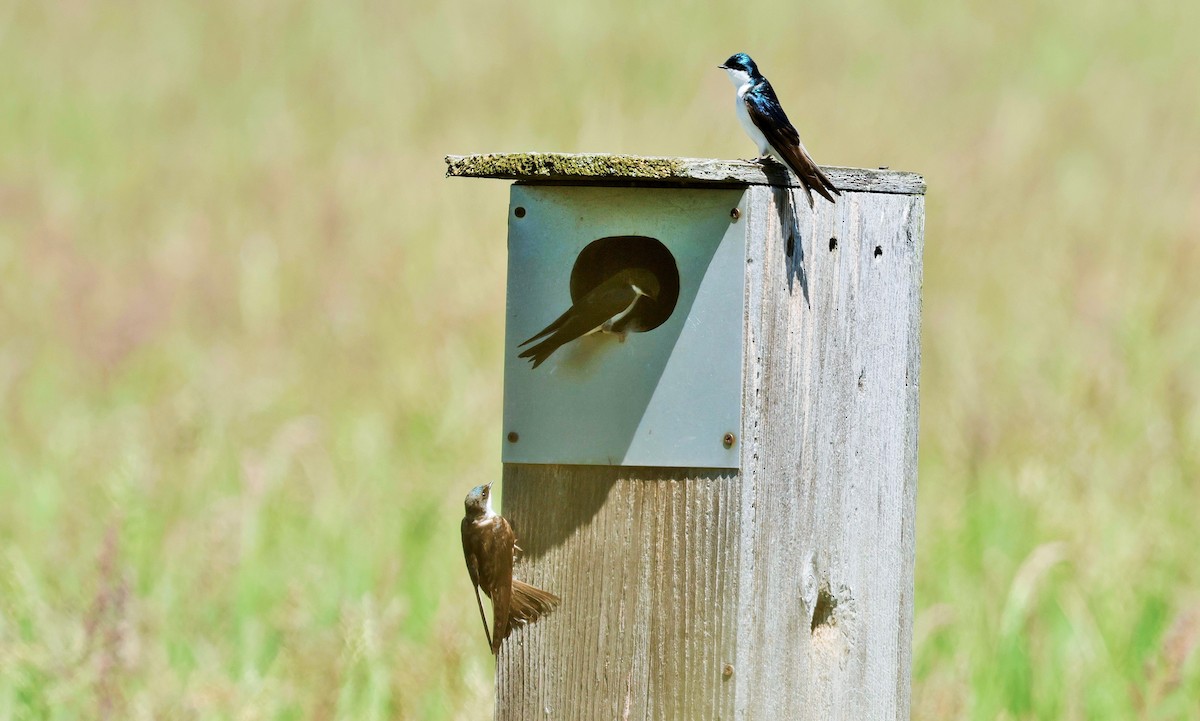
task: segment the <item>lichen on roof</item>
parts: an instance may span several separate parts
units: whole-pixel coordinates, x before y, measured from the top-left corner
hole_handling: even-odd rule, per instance
[[[523,153],[506,154],[485,154],[461,157],[451,156],[447,158],[447,176],[503,177],[510,178],[543,177],[574,177],[667,179],[683,175],[687,167],[678,159],[670,158],[607,154]]]
[[[613,154],[517,153],[496,153],[461,156],[452,155],[445,158],[448,177],[497,178],[533,183],[605,184],[694,187],[743,187],[751,185],[769,185],[777,187],[798,187],[799,182],[782,165],[757,161],[675,157],[650,157]],[[924,178],[915,173],[882,169],[822,167],[839,190],[848,191],[914,194],[925,194]]]

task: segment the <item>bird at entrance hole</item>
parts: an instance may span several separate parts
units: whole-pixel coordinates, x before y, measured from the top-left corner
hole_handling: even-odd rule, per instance
[[[538,343],[520,353],[518,357],[530,359],[535,369],[561,346],[578,338],[598,332],[613,333],[623,336],[630,329],[631,315],[639,302],[656,301],[660,291],[660,282],[652,272],[643,268],[627,268],[619,271],[588,292],[559,317],[536,334],[518,345],[522,347],[540,339]]]
[[[507,520],[495,512],[491,506],[491,483],[473,488],[465,498],[465,515],[460,526],[464,556],[476,596],[487,639],[493,654],[497,654],[503,640],[509,636],[514,625],[535,622],[558,606],[561,599],[556,595],[517,580],[513,579],[514,552],[518,549],[515,534]],[[490,632],[479,593],[480,589],[491,599],[493,611],[493,618]]]
[[[834,195],[842,194],[815,163],[800,140],[798,132],[789,120],[768,80],[760,73],[754,61],[746,53],[737,53],[726,60],[719,68],[725,70],[737,90],[735,108],[740,123],[747,134],[756,144],[763,160],[773,157],[795,172],[807,196],[811,207],[814,203],[813,190],[829,201],[834,203]]]

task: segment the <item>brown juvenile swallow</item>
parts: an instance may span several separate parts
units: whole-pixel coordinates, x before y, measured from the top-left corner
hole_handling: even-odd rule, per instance
[[[655,301],[661,289],[658,279],[651,271],[641,268],[627,268],[619,271],[582,297],[560,316],[539,332],[521,343],[519,347],[543,338],[540,342],[520,353],[518,357],[530,359],[535,369],[561,346],[580,337],[598,332],[623,333],[627,328],[630,315],[643,297]]]
[[[514,624],[532,623],[558,606],[561,600],[558,596],[512,578],[516,537],[508,521],[494,511],[490,503],[490,483],[473,488],[465,499],[465,516],[460,526],[465,560],[474,587],[481,618],[492,653],[497,655],[502,641],[508,637]],[[479,593],[480,588],[492,601],[493,619],[490,632]]]

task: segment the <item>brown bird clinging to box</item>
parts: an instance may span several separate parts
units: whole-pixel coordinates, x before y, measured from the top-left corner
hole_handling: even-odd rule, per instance
[[[491,505],[490,484],[474,487],[465,499],[465,515],[460,526],[465,560],[475,591],[481,618],[492,653],[497,655],[502,641],[508,637],[514,624],[532,623],[558,606],[561,600],[558,596],[512,578],[516,537],[508,521],[494,511]],[[489,631],[479,592],[481,588],[491,600],[493,608],[493,628]]]

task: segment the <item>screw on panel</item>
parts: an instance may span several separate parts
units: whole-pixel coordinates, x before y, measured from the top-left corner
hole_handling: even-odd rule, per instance
[[[740,217],[741,213],[739,208],[735,207],[730,212],[730,216],[732,220],[736,222]]]
[[[519,438],[518,433],[514,431],[510,431],[507,435],[507,439],[510,443],[514,443],[518,442]]]
[[[526,213],[526,208],[519,206],[514,209],[514,214],[517,218],[521,218],[525,217]]]
[[[726,663],[723,668],[722,673],[723,678],[727,680],[733,677],[734,672],[734,668],[732,664]]]
[[[732,447],[736,441],[736,436],[732,433],[726,433],[723,438],[723,446],[727,449]]]

